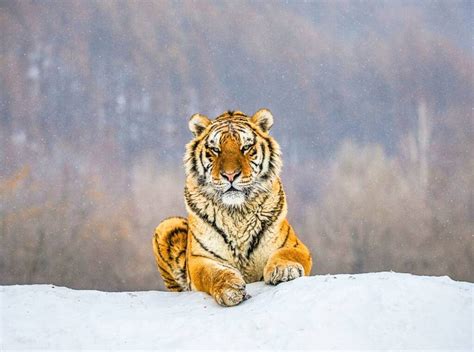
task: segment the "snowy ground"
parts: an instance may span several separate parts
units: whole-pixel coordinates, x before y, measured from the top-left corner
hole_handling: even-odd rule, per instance
[[[223,308],[214,303],[212,298],[202,293],[192,292],[183,293],[143,292],[108,293],[95,291],[81,291],[47,285],[17,286],[0,286],[0,350],[13,349],[187,349],[430,349],[458,349],[473,350],[473,284],[453,281],[446,277],[425,277],[393,273],[373,273],[369,274],[306,277],[274,287],[258,283],[247,286],[252,298],[240,305],[232,308]]]

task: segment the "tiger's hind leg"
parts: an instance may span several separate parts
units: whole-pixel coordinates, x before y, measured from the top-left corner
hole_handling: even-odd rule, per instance
[[[188,290],[186,267],[186,253],[188,226],[187,219],[179,217],[173,217],[162,221],[155,230],[152,242],[154,255],[158,269],[168,290],[173,291],[184,291]]]

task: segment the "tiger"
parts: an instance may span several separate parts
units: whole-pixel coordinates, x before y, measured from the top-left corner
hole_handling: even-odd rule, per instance
[[[286,196],[280,177],[282,162],[280,147],[273,137],[268,134],[273,124],[273,116],[269,109],[261,109],[249,117],[240,111],[228,111],[212,120],[201,114],[193,114],[188,124],[194,137],[186,146],[184,158],[185,176],[184,198],[188,217],[168,217],[157,226],[152,240],[154,255],[158,269],[168,290],[173,291],[200,291],[210,294],[220,306],[234,306],[249,298],[245,284],[262,281],[272,286],[310,274],[312,266],[311,252],[297,236],[286,218],[287,212]]]

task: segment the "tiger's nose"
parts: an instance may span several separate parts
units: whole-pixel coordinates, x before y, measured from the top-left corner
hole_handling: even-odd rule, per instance
[[[227,171],[221,172],[221,175],[225,178],[230,182],[233,182],[234,179],[240,175],[241,171],[242,170],[236,170],[229,172]]]

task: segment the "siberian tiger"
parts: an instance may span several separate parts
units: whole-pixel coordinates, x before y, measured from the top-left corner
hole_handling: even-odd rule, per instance
[[[279,145],[268,133],[273,123],[273,116],[269,110],[261,109],[250,117],[239,111],[229,111],[212,120],[201,114],[194,114],[189,121],[189,128],[195,136],[187,145],[184,158],[186,181],[184,192],[188,218],[174,217],[165,220],[157,227],[152,241],[156,263],[168,289],[172,291],[194,290],[208,292],[221,306],[234,306],[246,299],[246,283],[263,280],[268,284],[274,285],[309,274],[312,266],[310,251],[298,238],[286,219],[287,205],[285,194],[279,175],[282,163]]]

